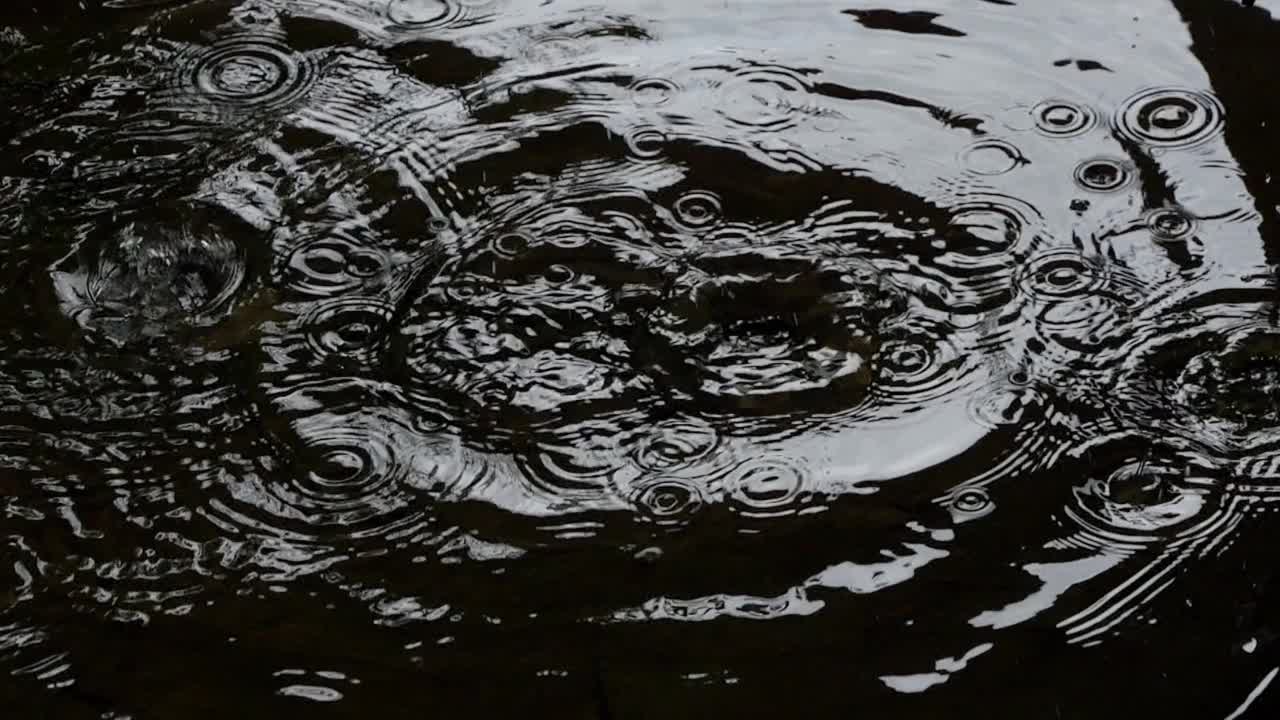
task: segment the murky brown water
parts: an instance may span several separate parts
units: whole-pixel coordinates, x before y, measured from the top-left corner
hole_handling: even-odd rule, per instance
[[[1276,289],[1280,102],[1270,86],[1280,2],[926,0],[880,4],[770,1],[350,0],[57,0],[0,9],[0,533],[0,698],[15,718],[266,718],[299,711],[346,717],[1271,718],[1280,653],[1280,329]]]

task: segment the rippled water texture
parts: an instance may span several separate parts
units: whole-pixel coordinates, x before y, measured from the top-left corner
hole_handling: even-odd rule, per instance
[[[774,718],[1272,718],[1280,645],[1280,355],[1277,103],[1272,87],[1277,2],[916,0],[894,3],[487,0],[55,0],[0,9],[0,562],[0,700],[17,718],[274,718],[297,712],[351,717]]]

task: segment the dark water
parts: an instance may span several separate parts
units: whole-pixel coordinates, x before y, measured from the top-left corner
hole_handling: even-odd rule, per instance
[[[0,669],[5,717],[266,718],[292,712],[350,717],[1272,718],[1280,652],[1280,351],[1277,101],[1273,76],[1279,2],[971,0],[894,2],[439,0],[29,1],[0,10]]]

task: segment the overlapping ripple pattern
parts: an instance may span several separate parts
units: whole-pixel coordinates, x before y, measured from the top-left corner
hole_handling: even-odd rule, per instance
[[[1261,682],[1280,648],[1280,615],[1258,609],[1275,589],[1274,512],[1280,499],[1280,333],[1275,305],[1276,224],[1234,136],[1233,99],[1221,96],[1177,4],[920,3],[897,9],[808,2],[570,4],[524,0],[116,0],[80,11],[94,27],[74,42],[47,24],[0,29],[0,95],[14,106],[0,150],[0,678],[0,699],[102,718],[256,716],[326,702],[366,717],[420,717],[424,707],[477,715],[532,702],[560,717],[704,717],[708,707],[799,716],[961,717],[953,708],[983,704],[982,716],[1125,718],[1158,706],[1165,717],[1227,717]]]

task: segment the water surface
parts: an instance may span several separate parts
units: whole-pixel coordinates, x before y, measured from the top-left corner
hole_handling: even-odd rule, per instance
[[[1278,119],[1269,77],[1279,4],[1148,0],[1113,5],[1022,0],[619,2],[592,5],[545,0],[61,0],[0,11],[0,384],[0,671],[5,704],[45,718],[275,717],[290,711],[361,717],[772,717],[1264,718],[1280,654],[1277,502],[1280,498],[1280,327],[1276,308]]]

